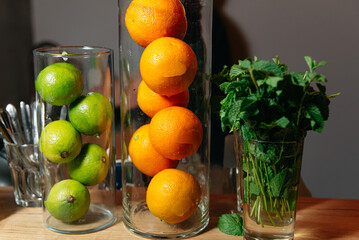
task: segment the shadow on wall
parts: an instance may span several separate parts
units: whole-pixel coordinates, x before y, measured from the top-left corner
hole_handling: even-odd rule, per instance
[[[212,107],[211,122],[211,180],[211,193],[236,193],[236,188],[235,159],[233,154],[229,153],[228,149],[235,150],[228,143],[228,129],[223,133],[219,116],[220,102],[224,95],[217,85],[212,84],[211,109]],[[240,31],[230,19],[223,13],[222,8],[226,2],[225,0],[214,0],[213,21],[212,55],[212,74],[216,74],[222,71],[224,65],[230,66],[235,63],[237,63],[239,59],[243,59],[249,56],[248,46],[244,37]]]
[[[0,0],[0,33],[1,31],[0,44],[2,47],[2,57],[0,58],[1,86],[0,103],[2,107],[8,103],[17,103],[21,100],[28,101],[31,99],[33,82],[29,75],[30,71],[28,61],[28,57],[32,43],[30,1]]]
[[[237,63],[239,59],[244,59],[248,57],[251,57],[249,47],[250,47],[248,42],[241,30],[236,23],[231,20],[223,11],[223,7],[227,1],[225,0],[214,0],[214,16],[213,29],[214,39],[213,38],[214,53],[216,52],[220,55],[218,52],[220,49],[227,50],[230,61],[230,65]],[[223,49],[222,45],[226,45],[228,49]],[[216,66],[216,60],[213,61],[213,66]],[[215,53],[213,56],[216,57]],[[218,46],[218,50],[216,49]]]
[[[212,74],[216,74],[222,71],[224,65],[230,66],[234,63],[237,63],[239,59],[243,59],[249,56],[248,50],[248,46],[245,39],[239,29],[236,28],[234,23],[227,17],[223,14],[222,9],[223,6],[226,2],[226,0],[214,0],[213,21],[212,56]],[[222,132],[219,116],[219,111],[220,107],[219,102],[223,95],[220,89],[214,84],[212,84],[212,98],[211,103],[212,107],[211,126],[211,164],[218,165],[223,165],[224,147],[224,140],[228,132]]]

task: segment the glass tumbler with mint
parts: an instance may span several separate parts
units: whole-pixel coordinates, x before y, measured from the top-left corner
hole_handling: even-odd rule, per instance
[[[63,46],[59,47],[40,48],[33,51],[36,95],[36,136],[39,146],[41,167],[44,180],[43,213],[43,222],[45,226],[54,231],[64,233],[84,233],[100,230],[114,223],[117,217],[115,207],[115,151],[114,128],[114,99],[113,78],[113,51],[108,48],[84,46]]]
[[[310,57],[304,57],[309,69],[304,72],[290,72],[288,66],[280,62],[278,56],[271,61],[255,58],[241,60],[230,68],[225,67],[221,73],[216,76],[221,88],[227,96],[221,101],[220,115],[223,128],[229,127],[231,131],[237,131],[237,137],[241,139],[238,151],[239,196],[241,197],[243,208],[244,239],[252,240],[269,239],[294,239],[295,218],[304,142],[307,132],[311,130],[322,133],[325,121],[329,118],[329,100],[339,94],[327,95],[324,84],[327,80],[325,76],[314,71],[319,67],[325,65],[325,61],[317,62]]]

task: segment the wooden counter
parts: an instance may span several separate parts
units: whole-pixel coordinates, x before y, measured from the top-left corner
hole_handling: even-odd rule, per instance
[[[25,208],[17,206],[14,201],[13,192],[11,187],[0,187],[0,240],[12,240],[16,239],[27,240],[63,240],[72,239],[76,240],[89,239],[93,240],[97,239],[101,240],[114,239],[144,239],[129,232],[123,224],[121,217],[121,208],[120,199],[117,200],[118,208],[118,219],[116,223],[109,228],[96,232],[88,234],[72,235],[56,233],[46,228],[42,222],[42,208]],[[295,236],[295,240],[328,239],[347,239],[345,240],[359,239],[359,200],[330,199],[308,198],[300,198],[298,204],[298,209]],[[218,217],[224,213],[229,213],[235,210],[236,206],[236,199],[234,195],[212,195],[210,209],[210,222],[207,228],[201,233],[189,239],[214,240],[228,240],[232,239],[241,240],[242,237],[231,236],[223,233],[218,230],[217,225]]]

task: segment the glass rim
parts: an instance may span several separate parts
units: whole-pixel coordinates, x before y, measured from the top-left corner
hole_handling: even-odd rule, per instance
[[[294,140],[280,141],[264,140],[252,139],[248,139],[248,142],[254,143],[271,144],[292,144],[303,143],[304,139],[305,138],[299,138],[298,140]]]
[[[13,143],[9,142],[4,139],[3,138],[4,145],[8,145],[14,147],[37,147],[40,145],[38,144],[31,143],[21,144]]]
[[[77,45],[73,46],[56,46],[42,47],[34,49],[33,52],[34,55],[41,55],[46,56],[44,55],[52,56],[57,57],[55,56],[61,57],[65,56],[70,57],[82,56],[99,55],[111,55],[113,54],[113,50],[109,48],[105,47],[98,46],[80,45]],[[74,50],[81,50],[78,52],[73,53]],[[65,53],[61,53],[58,51],[65,51]],[[66,52],[67,49],[69,53]],[[82,51],[84,52],[79,52]]]

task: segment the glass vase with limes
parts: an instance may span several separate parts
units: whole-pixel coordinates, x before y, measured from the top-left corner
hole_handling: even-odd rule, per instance
[[[45,185],[43,199],[43,223],[51,230],[62,233],[85,233],[100,230],[114,223],[117,217],[115,206],[115,154],[114,121],[113,54],[112,49],[84,46],[63,46],[34,49],[34,59],[36,99],[35,103],[36,109],[34,116],[37,131],[34,135],[35,141],[39,142],[40,160]]]

